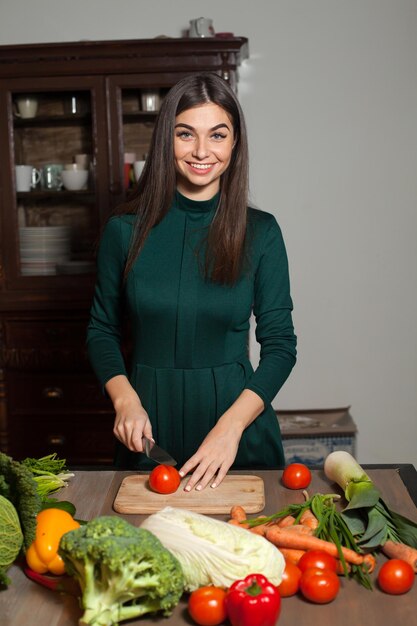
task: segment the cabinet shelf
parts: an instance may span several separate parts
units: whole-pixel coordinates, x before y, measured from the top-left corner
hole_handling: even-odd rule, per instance
[[[137,112],[133,112],[123,113],[123,122],[126,123],[145,122],[154,123],[157,117],[158,111],[139,111]]]
[[[79,125],[87,126],[91,124],[91,113],[87,113],[83,114],[67,114],[57,115],[39,116],[32,118],[24,118],[14,117],[14,126],[17,128],[21,127],[25,128],[42,127],[76,126],[81,126]]]
[[[17,192],[17,200],[35,200],[56,199],[60,199],[81,198],[85,200],[91,199],[92,202],[95,199],[95,195],[93,191],[89,190],[61,190],[54,191],[44,190],[34,190],[27,192]]]

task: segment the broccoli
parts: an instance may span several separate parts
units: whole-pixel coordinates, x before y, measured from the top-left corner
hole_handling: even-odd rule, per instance
[[[30,470],[21,463],[0,452],[0,493],[13,504],[17,511],[22,529],[24,538],[24,547],[28,548],[35,539],[36,527],[36,518],[41,508],[41,499],[37,491],[37,485]]]
[[[181,567],[177,560],[150,531],[135,527],[125,520],[116,516],[100,516],[77,529],[69,532],[62,537],[58,551],[64,561],[67,573],[75,578],[80,586],[82,595],[81,602],[84,613],[79,622],[80,625],[111,626],[121,621],[160,611],[167,617],[179,601],[184,589],[184,579]]]

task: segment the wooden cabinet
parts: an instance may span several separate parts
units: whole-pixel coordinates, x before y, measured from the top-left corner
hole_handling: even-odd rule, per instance
[[[86,358],[85,337],[94,282],[94,253],[104,221],[112,209],[125,198],[130,186],[135,184],[133,171],[124,165],[129,156],[139,161],[145,159],[157,112],[158,103],[177,80],[192,72],[213,71],[223,76],[237,89],[239,65],[249,52],[246,38],[179,39],[159,38],[151,40],[0,46],[0,439],[0,449],[15,457],[34,456],[56,451],[71,463],[112,463],[114,441],[112,435],[113,413],[110,402],[102,393]],[[87,170],[87,182],[75,190],[63,171],[77,161]],[[150,93],[156,101],[156,110],[146,106],[144,101]]]

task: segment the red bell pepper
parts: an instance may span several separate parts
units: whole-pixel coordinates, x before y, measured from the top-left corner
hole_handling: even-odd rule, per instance
[[[228,591],[225,600],[227,614],[232,626],[275,626],[280,613],[281,603],[281,598],[277,587],[270,583],[267,578],[260,574],[252,574],[241,580],[234,582]]]

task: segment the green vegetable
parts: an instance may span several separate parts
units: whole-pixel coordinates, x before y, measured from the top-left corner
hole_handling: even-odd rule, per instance
[[[153,534],[143,529],[135,527],[123,519],[115,516],[102,516],[94,519],[78,529],[68,532],[62,537],[58,552],[64,561],[67,573],[76,579],[81,589],[82,595],[81,601],[84,612],[79,625],[110,626],[121,621],[160,611],[167,617],[178,603],[184,588],[184,580],[182,570],[177,560],[161,543]]]
[[[0,452],[0,494],[10,501],[16,509],[24,536],[24,548],[28,548],[35,539],[36,523],[36,517],[41,508],[41,499],[37,491],[37,485],[30,470],[21,463]]]
[[[379,491],[364,470],[348,452],[342,451],[335,451],[326,458],[324,468],[327,478],[335,482],[344,490],[344,494],[348,503],[342,514],[357,543],[364,548],[375,549],[389,540],[404,543],[417,549],[417,524],[410,520],[391,510],[383,500]]]
[[[335,501],[339,500],[341,496],[337,494],[321,494],[317,493],[300,504],[291,504],[280,511],[270,516],[244,520],[250,528],[258,525],[275,521],[290,515],[295,517],[295,523],[298,523],[304,511],[310,509],[315,516],[319,520],[319,525],[314,532],[315,536],[326,541],[330,541],[336,545],[345,576],[348,576],[348,570],[341,547],[348,548],[358,553],[362,553],[362,549],[357,546],[355,539],[346,522],[341,514],[336,508]],[[351,564],[351,576],[354,578],[367,589],[372,589],[372,584],[368,573],[361,566],[357,565]]]
[[[17,512],[11,501],[0,495],[0,585],[6,585],[10,584],[10,580],[6,574],[7,570],[17,557],[21,549],[23,542],[23,536]]]
[[[28,457],[21,461],[24,465],[30,469],[33,473],[37,473],[41,474],[46,473],[58,474],[67,470],[66,464],[66,460],[58,457],[56,453],[55,453],[39,458],[32,458]]]
[[[45,500],[49,494],[56,492],[63,487],[67,486],[68,480],[75,475],[68,471],[66,465],[66,460],[58,458],[56,453],[39,458],[26,458],[21,463],[31,471],[37,484],[37,490],[42,499]]]
[[[177,508],[166,507],[160,511],[150,516],[142,523],[141,528],[149,530],[157,536],[168,550],[178,558],[184,573],[186,591],[192,591],[202,586],[213,585],[219,587],[228,588],[235,581],[255,572],[261,573],[274,585],[280,585],[285,565],[284,559],[280,551],[263,537],[227,523],[201,514]]]

